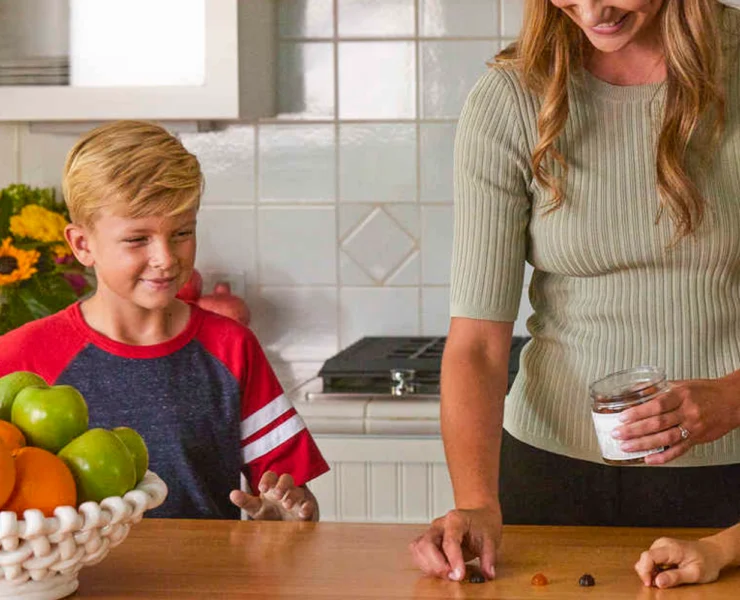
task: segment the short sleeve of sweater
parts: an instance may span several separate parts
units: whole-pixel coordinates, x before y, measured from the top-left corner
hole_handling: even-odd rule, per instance
[[[516,319],[521,297],[526,251],[526,235],[530,212],[530,201],[528,191],[530,176],[530,158],[523,133],[521,111],[515,87],[514,74],[495,67],[482,76],[470,93],[463,108],[457,127],[454,156],[455,216],[450,302],[451,316],[511,322]]]

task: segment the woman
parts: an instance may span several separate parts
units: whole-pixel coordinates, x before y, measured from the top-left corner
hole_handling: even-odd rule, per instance
[[[726,526],[737,521],[740,500],[740,346],[740,66],[737,60],[740,13],[713,0],[526,0],[524,26],[517,44],[501,53],[470,94],[459,121],[455,155],[456,217],[451,298],[451,324],[442,364],[442,430],[457,508],[433,522],[427,532],[410,545],[415,562],[427,574],[460,581],[465,575],[464,561],[479,556],[484,576],[492,578],[504,518],[509,523]],[[613,431],[625,452],[667,447],[645,459],[650,468],[604,466],[591,422],[588,385],[607,374],[641,364],[663,366],[672,382],[670,392],[622,414],[627,420]],[[532,339],[520,357],[520,372],[504,405],[509,349],[520,296],[525,260],[535,266],[529,294],[535,313],[527,323]]]

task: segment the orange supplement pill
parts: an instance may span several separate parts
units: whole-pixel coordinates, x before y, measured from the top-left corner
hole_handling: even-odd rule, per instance
[[[549,584],[548,579],[544,574],[540,573],[536,573],[531,580],[531,584],[537,586],[544,586]]]

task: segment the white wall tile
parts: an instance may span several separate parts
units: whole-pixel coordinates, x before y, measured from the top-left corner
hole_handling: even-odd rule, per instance
[[[334,29],[333,22],[333,0],[278,0],[278,14],[279,36],[284,37],[309,37],[313,38],[322,37],[332,37]]]
[[[210,272],[245,272],[247,283],[256,282],[256,242],[255,209],[251,207],[227,208],[219,208],[203,207],[198,214],[196,267],[205,273]]]
[[[280,287],[262,286],[258,298],[251,301],[252,319],[251,325],[263,346],[270,356],[285,362],[316,361],[324,361],[338,351],[338,327],[337,292],[336,287],[306,288],[296,287]]]
[[[260,207],[259,212],[259,240],[258,244],[260,276],[260,282],[264,285],[335,285],[337,281],[336,212],[333,207]]]
[[[376,37],[413,36],[415,28],[414,0],[338,0],[338,33],[340,37]]]
[[[340,289],[340,346],[345,347],[364,336],[373,335],[418,335],[419,298],[417,289],[411,288],[359,288],[348,287]]]
[[[515,38],[518,34],[522,26],[524,11],[524,2],[521,0],[501,0],[501,10],[502,14],[501,25],[501,37]]]
[[[433,41],[420,43],[421,61],[422,118],[457,118],[468,94],[475,83],[487,70],[486,62],[492,58],[496,52],[496,43],[492,41]]]
[[[420,254],[418,250],[414,250],[412,254],[393,272],[388,276],[385,283],[390,286],[419,286],[421,279],[421,265]]]
[[[389,274],[396,270],[409,255],[415,246],[415,242],[382,208],[378,207],[343,240],[342,247],[343,251],[352,258],[377,282],[383,282]]]
[[[499,0],[419,0],[421,35],[429,37],[457,37],[470,36],[481,37],[488,36],[493,37],[499,35]]]
[[[243,205],[255,202],[255,128],[250,126],[239,126],[233,125],[221,131],[201,133],[186,133],[181,135],[182,144],[199,159],[205,178],[205,190],[202,201],[202,205]]]
[[[259,129],[259,190],[260,200],[266,202],[294,202],[333,203],[335,198],[336,176],[335,141],[335,133],[333,125],[261,125]]]
[[[370,214],[377,207],[367,204],[341,204],[339,207],[339,235],[340,239],[345,238],[348,234],[359,226]]]
[[[340,284],[346,286],[371,286],[378,284],[359,264],[344,251],[339,249],[340,259]]]
[[[450,315],[449,306],[449,287],[423,287],[422,292],[422,335],[446,336],[449,328]]]
[[[358,202],[415,202],[417,182],[416,171],[416,127],[412,124],[344,124],[339,127],[340,197],[343,201]]]
[[[400,226],[414,238],[418,238],[420,231],[420,211],[418,205],[392,204],[386,204],[383,208],[398,222]]]
[[[18,168],[16,152],[16,138],[18,126],[14,124],[2,124],[0,127],[0,189],[12,183],[19,183],[18,176]]]
[[[58,198],[62,200],[61,187],[61,180],[63,169],[67,154],[77,140],[78,135],[68,135],[32,132],[29,125],[21,126],[19,131],[20,139],[20,176],[21,182],[32,186],[46,187],[53,186],[57,189]]]
[[[339,118],[344,119],[395,119],[412,118],[416,115],[415,100],[416,81],[415,72],[415,47],[413,42],[339,42]]]
[[[454,193],[453,180],[453,157],[456,123],[421,123],[420,131],[420,201],[425,202],[452,202]]]
[[[425,285],[448,285],[451,265],[452,240],[454,221],[453,206],[422,206],[422,280]]]
[[[278,112],[283,116],[315,119],[332,117],[335,111],[334,88],[334,48],[332,43],[310,43],[282,42],[278,47],[278,77],[277,88]]]

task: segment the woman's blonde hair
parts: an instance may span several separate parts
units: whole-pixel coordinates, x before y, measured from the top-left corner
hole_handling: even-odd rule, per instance
[[[688,149],[692,145],[706,151],[721,138],[724,125],[725,106],[723,44],[720,32],[721,10],[730,10],[715,0],[665,0],[658,16],[667,69],[665,109],[657,145],[656,169],[661,204],[657,218],[667,208],[674,225],[676,240],[693,232],[702,220],[705,201],[689,172]],[[550,210],[559,208],[564,200],[564,181],[568,170],[567,159],[557,149],[555,143],[565,127],[569,112],[568,99],[568,80],[582,70],[590,45],[583,31],[560,9],[547,0],[526,0],[524,24],[517,41],[497,55],[494,65],[517,68],[526,86],[543,100],[537,122],[539,139],[532,153],[533,174],[538,182],[553,194]],[[700,135],[700,124],[707,129]]]
[[[68,153],[63,173],[62,186],[64,198],[73,222],[84,226],[92,227],[101,209],[108,208],[123,216],[135,218],[154,215],[173,216],[199,207],[203,184],[203,177],[198,160],[186,150],[179,140],[159,125],[142,121],[115,121],[96,128],[83,135]]]

